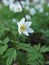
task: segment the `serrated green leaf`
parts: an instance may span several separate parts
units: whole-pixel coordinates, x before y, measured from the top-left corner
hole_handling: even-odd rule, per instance
[[[7,45],[4,46],[0,45],[0,53],[1,55],[5,52],[8,47]]]
[[[6,58],[7,57],[6,65],[11,65],[14,60],[15,62],[17,55],[17,53],[15,49],[11,48],[9,49],[8,50],[4,55],[3,58]]]
[[[6,37],[3,42],[5,45],[9,42],[9,38],[7,37]]]
[[[25,54],[21,53],[23,52],[18,52],[18,65],[27,65],[27,60]]]
[[[18,49],[20,49],[24,50],[28,52],[35,52],[35,49],[29,44],[22,43],[18,43],[17,46]]]
[[[40,48],[40,44],[36,45],[33,46],[33,47],[36,51],[37,52],[38,52]]]
[[[49,47],[43,46],[41,47],[39,52],[42,53],[49,52]]]

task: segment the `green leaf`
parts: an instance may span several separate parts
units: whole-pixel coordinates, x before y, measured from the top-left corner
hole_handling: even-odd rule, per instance
[[[17,55],[16,50],[12,48],[10,48],[10,50],[9,48],[5,54],[4,54],[3,58],[6,58],[7,57],[6,65],[11,65],[14,60],[15,62]]]
[[[22,43],[18,43],[17,46],[18,49],[20,49],[24,50],[28,52],[35,52],[34,48],[29,44]]]
[[[32,62],[27,63],[30,65],[38,65],[40,64],[36,61]]]
[[[1,55],[5,52],[8,47],[7,45],[4,46],[0,45],[0,53]]]
[[[39,52],[42,53],[49,52],[49,47],[43,46],[41,47]]]
[[[48,61],[46,62],[45,63],[45,64],[49,64],[49,61]]]
[[[23,52],[18,52],[18,65],[27,65],[27,60],[25,54],[21,53]]]
[[[1,43],[3,44],[3,41],[1,39],[0,42]]]
[[[36,45],[35,44],[33,48],[38,52],[40,48],[40,44]]]
[[[4,40],[4,44],[6,45],[9,41],[9,38],[7,36]]]

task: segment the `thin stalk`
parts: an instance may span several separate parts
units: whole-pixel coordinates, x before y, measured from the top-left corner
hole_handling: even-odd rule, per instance
[[[24,9],[20,0],[19,2],[22,8],[22,12],[25,19],[26,22],[26,18]]]

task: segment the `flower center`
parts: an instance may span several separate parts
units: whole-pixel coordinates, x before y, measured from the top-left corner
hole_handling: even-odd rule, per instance
[[[20,7],[18,7],[18,10],[20,10]]]
[[[26,26],[25,25],[21,25],[20,28],[21,33],[22,32],[26,30]]]
[[[12,5],[12,11],[14,7]]]

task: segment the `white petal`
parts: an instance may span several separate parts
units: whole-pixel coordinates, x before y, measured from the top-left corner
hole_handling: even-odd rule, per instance
[[[17,12],[21,12],[22,11],[22,7],[16,4],[15,7],[15,11]]]
[[[24,24],[25,24],[25,18],[23,18],[19,21],[21,22],[17,22],[18,27],[19,27]]]
[[[23,18],[19,21],[22,23],[26,22],[25,21],[25,18]]]
[[[21,36],[22,33],[19,28],[18,30],[18,31]]]
[[[14,2],[14,0],[9,0],[10,4]]]
[[[18,25],[20,28],[20,26],[25,24],[25,18],[22,18],[19,23]]]
[[[28,33],[33,33],[35,31],[30,28],[29,28],[27,29]]]
[[[32,22],[27,22],[25,23],[27,27],[31,26]]]
[[[27,36],[28,36],[28,32],[26,31],[22,32]]]
[[[13,11],[14,11],[15,4],[14,6],[14,4],[10,4],[10,10]]]
[[[17,22],[17,25],[19,25],[19,22]]]
[[[26,19],[29,20],[31,19],[30,15],[26,15]]]

